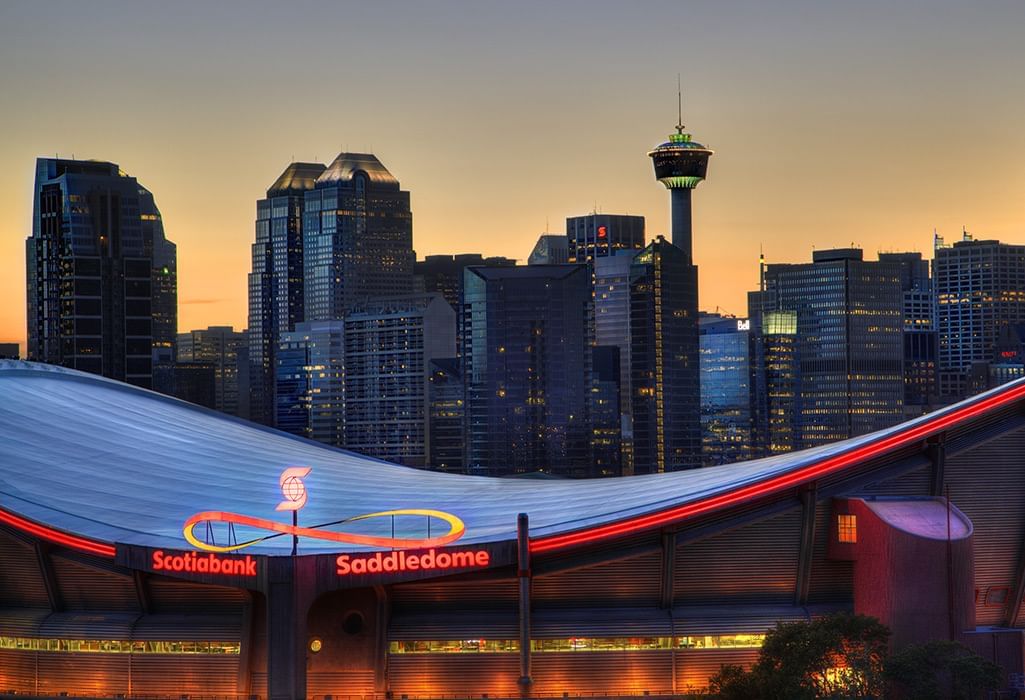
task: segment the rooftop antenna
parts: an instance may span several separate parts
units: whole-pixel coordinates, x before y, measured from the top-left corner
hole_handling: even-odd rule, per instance
[[[678,72],[678,122],[676,126],[676,129],[679,134],[683,133],[684,126],[682,122],[682,90],[680,74]]]

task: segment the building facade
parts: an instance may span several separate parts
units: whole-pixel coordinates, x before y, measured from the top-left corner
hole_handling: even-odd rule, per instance
[[[583,263],[592,261],[598,258],[614,255],[619,251],[638,251],[645,247],[645,220],[643,216],[592,213],[588,215],[566,218],[566,237],[568,245],[568,263]]]
[[[903,368],[904,344],[903,336],[904,300],[899,263],[864,261],[861,249],[814,251],[813,263],[771,264],[765,267],[765,283],[771,310],[797,312],[796,340],[798,448],[806,448],[871,432],[899,422],[903,416],[904,383]]]
[[[590,274],[586,265],[548,265],[515,267],[467,267],[464,273],[460,339],[466,397],[466,469],[471,473],[497,476],[541,471],[564,476],[591,475],[589,407],[591,388],[592,307]]]
[[[298,323],[294,331],[280,334],[276,354],[276,400],[275,425],[280,430],[334,446],[344,446],[345,434],[345,399],[344,322],[339,320]]]
[[[343,318],[351,307],[374,297],[412,293],[413,286],[412,216],[408,191],[401,190],[399,182],[373,154],[341,153],[317,178],[313,188],[305,192],[303,220],[304,290],[305,321],[325,321]]]
[[[28,349],[30,359],[82,370],[148,388],[169,391],[177,328],[177,285],[175,245],[164,237],[161,215],[150,192],[112,162],[39,158],[36,163],[32,235],[26,240]]]
[[[451,255],[430,255],[416,263],[414,285],[418,293],[440,293],[453,308],[458,310],[460,304],[460,296],[464,269],[469,266],[511,267],[516,265],[516,260],[503,257],[485,257],[477,252]]]
[[[440,471],[459,473],[464,472],[464,456],[465,402],[463,380],[459,358],[432,358],[429,364],[428,402],[429,410],[429,468]]]
[[[266,425],[274,425],[276,357],[279,335],[294,330],[296,325],[304,320],[304,262],[302,225],[306,191],[313,188],[317,178],[326,170],[324,164],[295,162],[290,164],[266,192],[266,198],[257,201],[256,235],[252,250],[252,268],[248,278],[249,318],[248,335],[249,379],[249,418]]]
[[[750,459],[754,454],[754,426],[752,406],[752,379],[753,365],[751,361],[752,341],[749,319],[702,313],[699,318],[701,416],[703,460],[706,465],[726,464]]]
[[[971,368],[974,363],[990,361],[1000,335],[1008,326],[1025,322],[1025,246],[1005,244],[995,240],[972,240],[966,235],[966,239],[935,250],[933,275],[937,302],[938,362],[941,401],[949,402],[967,395]]]
[[[240,351],[242,361],[246,361],[245,349],[248,343],[246,331],[236,331],[230,326],[211,326],[206,329],[195,330],[177,335],[177,363],[193,362],[209,363],[214,368],[212,389],[214,398],[212,408],[236,416],[240,415]],[[177,389],[175,394],[181,397]]]
[[[354,306],[344,320],[345,448],[358,453],[410,466],[420,467],[431,466],[431,409],[429,392],[432,361],[437,358],[451,358],[455,355],[456,314],[439,293],[379,298]]]
[[[569,262],[569,242],[567,236],[560,234],[543,233],[539,238],[528,257],[528,265],[547,264],[564,264]]]
[[[699,334],[697,312],[697,268],[691,264],[689,255],[662,237],[658,237],[632,259],[630,271],[630,354],[634,473],[656,473],[699,467],[702,459],[700,412]]]

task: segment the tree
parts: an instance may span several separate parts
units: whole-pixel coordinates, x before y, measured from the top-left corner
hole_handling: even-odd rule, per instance
[[[893,655],[886,661],[884,675],[902,700],[931,700],[935,698],[948,698],[952,700],[971,700],[985,696],[985,692],[999,688],[1002,676],[1000,667],[984,659],[959,642],[943,640],[908,646]]]
[[[711,691],[724,700],[747,700],[757,698],[788,700],[799,700],[815,698],[869,698],[881,696],[884,688],[883,667],[890,631],[876,619],[868,616],[840,613],[808,622],[778,623],[776,628],[767,633],[757,661],[748,673],[735,666],[724,667],[710,682]]]

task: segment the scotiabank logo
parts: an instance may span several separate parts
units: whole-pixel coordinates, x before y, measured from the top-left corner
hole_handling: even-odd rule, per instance
[[[179,554],[167,554],[162,550],[157,550],[152,553],[152,567],[154,571],[188,572],[193,573],[255,577],[257,561],[250,556],[240,557],[220,557],[213,553],[205,554],[190,552]]]
[[[403,572],[423,570],[439,570],[463,568],[478,568],[487,567],[490,562],[490,553],[485,550],[446,552],[430,549],[425,552],[411,553],[404,551],[393,551],[387,554],[379,552],[369,555],[339,555],[336,560],[337,574],[341,576],[387,572]]]

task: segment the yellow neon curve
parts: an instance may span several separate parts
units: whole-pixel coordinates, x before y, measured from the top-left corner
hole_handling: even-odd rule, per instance
[[[195,514],[186,521],[183,528],[183,537],[193,546],[201,550],[222,553],[234,552],[262,541],[267,537],[258,538],[234,545],[220,546],[201,541],[194,534],[195,527],[202,522],[226,522],[269,530],[277,533],[352,544],[398,549],[427,548],[447,545],[461,538],[465,533],[465,525],[461,519],[451,513],[430,509],[396,509],[357,516],[343,520],[339,524],[381,517],[401,515],[418,515],[438,518],[449,525],[449,531],[436,537],[414,539],[373,536],[330,531],[308,527],[301,527],[260,518],[218,511],[207,511]]]

